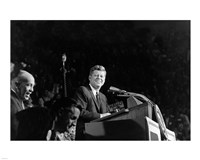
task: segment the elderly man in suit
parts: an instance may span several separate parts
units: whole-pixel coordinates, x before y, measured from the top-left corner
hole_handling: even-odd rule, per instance
[[[109,111],[109,107],[107,103],[107,99],[105,95],[104,94],[100,92],[101,87],[104,85],[106,77],[106,71],[104,67],[100,65],[95,65],[90,69],[89,78],[89,85],[85,86],[80,86],[75,93],[74,99],[75,99],[78,104],[82,107],[82,109],[77,125],[76,134],[76,139],[79,140],[84,140],[84,133],[83,135],[84,129],[84,123],[86,123],[96,119],[104,117],[110,115]]]
[[[15,78],[11,79],[11,140],[15,140],[17,135],[17,131],[18,123],[16,116],[16,113],[25,109],[23,101],[25,100],[29,100],[31,94],[32,94],[35,83],[35,80],[33,76],[28,72],[24,70],[20,70],[18,74]]]

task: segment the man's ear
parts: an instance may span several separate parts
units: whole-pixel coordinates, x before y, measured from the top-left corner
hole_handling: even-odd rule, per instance
[[[88,78],[89,82],[91,78],[91,75],[89,75]]]
[[[20,83],[16,81],[15,84],[17,88],[18,90],[20,86]]]

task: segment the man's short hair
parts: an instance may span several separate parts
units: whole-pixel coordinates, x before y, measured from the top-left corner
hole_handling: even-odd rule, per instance
[[[93,75],[91,74],[96,70],[101,71],[105,71],[106,73],[105,67],[101,65],[97,65],[93,66],[90,70],[90,71],[89,75]]]
[[[17,76],[17,81],[18,83],[25,82],[26,82],[30,81],[35,83],[35,79],[34,79],[33,75],[28,72],[24,70],[20,70]]]

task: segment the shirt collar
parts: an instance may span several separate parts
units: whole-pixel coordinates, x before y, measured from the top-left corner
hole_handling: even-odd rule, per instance
[[[91,84],[88,85],[91,87],[92,91],[92,92],[94,95],[95,97],[96,95],[96,94],[98,91],[94,89],[94,86],[93,88]]]

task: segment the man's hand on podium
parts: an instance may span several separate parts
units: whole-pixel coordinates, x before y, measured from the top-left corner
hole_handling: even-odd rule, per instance
[[[102,113],[104,114],[100,114],[100,118],[110,115],[112,114],[110,113]]]

